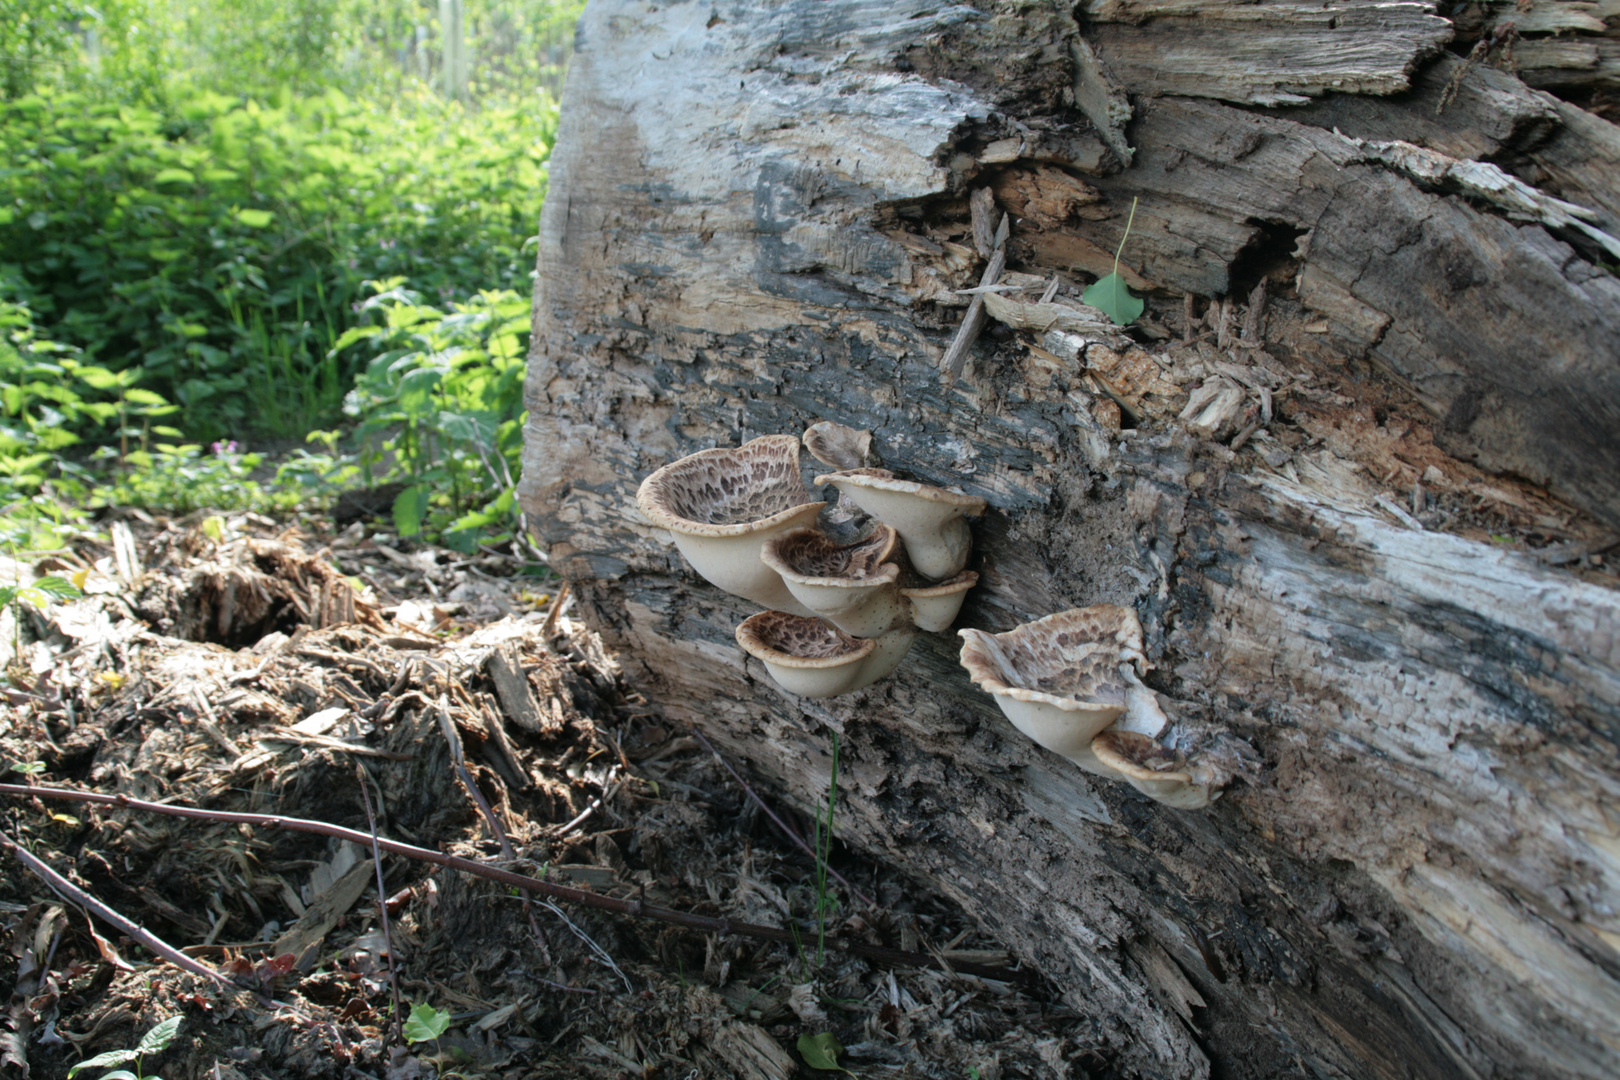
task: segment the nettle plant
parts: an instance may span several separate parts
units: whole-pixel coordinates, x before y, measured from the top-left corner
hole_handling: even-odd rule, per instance
[[[514,491],[521,455],[523,361],[529,329],[529,301],[509,290],[485,290],[465,303],[433,308],[398,278],[372,283],[377,293],[362,308],[381,317],[381,324],[352,328],[336,341],[334,353],[365,343],[374,353],[345,402],[345,412],[356,419],[362,469],[371,480],[399,480],[407,484],[394,503],[394,518],[401,535],[434,534],[445,546],[464,551],[513,539],[520,525]]]
[[[40,337],[27,304],[0,300],[0,511],[0,542],[21,549],[57,547],[64,529],[85,522],[85,509],[113,505],[139,506],[183,513],[205,506],[226,509],[263,508],[271,497],[249,478],[261,457],[239,452],[236,443],[224,440],[209,447],[182,441],[182,432],[168,423],[180,409],[156,392],[136,384],[143,372],[139,367],[116,372],[86,361],[80,348]]]

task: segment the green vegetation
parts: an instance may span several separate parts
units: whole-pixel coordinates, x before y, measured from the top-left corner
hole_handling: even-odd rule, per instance
[[[1131,231],[1138,200],[1133,198],[1130,214],[1116,254],[1111,273],[1100,279],[1085,289],[1082,296],[1084,302],[1104,312],[1117,325],[1126,325],[1140,317],[1145,309],[1144,301],[1130,292],[1127,284],[1118,271],[1120,256]]]
[[[99,1080],[161,1080],[161,1077],[145,1075],[143,1066],[144,1058],[163,1052],[172,1043],[183,1018],[177,1014],[157,1024],[144,1035],[136,1048],[111,1051],[81,1062],[71,1067],[67,1075],[71,1078],[82,1069],[99,1068],[135,1062],[137,1067],[134,1071],[121,1069],[103,1074]]]
[[[427,1003],[415,1003],[403,1025],[403,1034],[407,1041],[412,1043],[438,1040],[450,1026],[451,1015],[448,1011],[436,1009]]]
[[[838,1071],[856,1075],[838,1064],[837,1059],[845,1050],[833,1033],[825,1032],[813,1036],[806,1034],[798,1038],[796,1047],[804,1061],[812,1068],[825,1071]]]
[[[103,4],[0,0],[0,546],[45,548],[102,506],[141,506],[166,512],[315,505],[344,486],[400,480],[408,484],[394,515],[402,531],[470,548],[511,540],[518,520],[511,493],[519,465],[522,370],[535,231],[558,114],[554,97],[582,0],[465,0],[472,77],[462,101],[441,95],[437,0],[110,0]],[[274,472],[258,448],[304,442]]]

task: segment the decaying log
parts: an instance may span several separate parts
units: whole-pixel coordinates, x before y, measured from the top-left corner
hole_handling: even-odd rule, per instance
[[[652,7],[596,0],[582,20],[542,224],[522,500],[551,559],[650,699],[703,732],[777,796],[809,808],[825,791],[837,732],[843,837],[953,895],[1092,1018],[1095,1051],[1127,1076],[1612,1077],[1620,1064],[1620,590],[1590,565],[1620,520],[1620,288],[1598,239],[1543,216],[1516,214],[1381,144],[1404,143],[1463,164],[1486,159],[1537,194],[1591,210],[1587,225],[1614,236],[1620,156],[1614,126],[1493,66],[1438,52],[1451,30],[1428,3],[1100,4],[981,3],[758,0]],[[958,623],[994,631],[1084,603],[1133,604],[1145,628],[1154,686],[1185,742],[1225,740],[1247,771],[1208,812],[1176,812],[1080,771],[1022,738],[960,670],[955,637],[925,634],[894,676],[852,696],[811,702],[782,693],[732,639],[751,607],[703,583],[633,507],[637,482],[676,456],[826,419],[870,432],[885,468],[989,500],[975,533],[980,580]],[[953,385],[939,366],[978,273],[968,193],[988,184],[1004,207],[1055,190],[1038,168],[1058,168],[1096,194],[1012,222],[1008,274],[1108,273],[1133,198],[1141,200],[1121,270],[1153,300],[1134,341],[1098,328],[1074,295],[982,294],[1003,332],[982,337],[969,376]],[[1580,550],[1539,560],[1464,520],[1498,510]],[[1196,435],[1177,417],[1202,392]]]

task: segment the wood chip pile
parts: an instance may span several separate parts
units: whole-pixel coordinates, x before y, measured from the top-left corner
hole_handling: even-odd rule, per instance
[[[840,1061],[873,1076],[1081,1076],[1108,1066],[1089,1049],[1104,1018],[1081,1018],[1010,982],[879,964],[832,952],[816,967],[814,862],[788,843],[700,743],[621,688],[616,661],[586,627],[556,611],[552,583],[515,575],[511,561],[415,547],[357,526],[324,542],[251,516],[120,521],[31,566],[0,566],[19,579],[49,573],[75,580],[85,596],[21,614],[7,630],[0,745],[7,780],[189,807],[312,819],[370,833],[361,770],[378,835],[592,891],[739,921],[806,928],[801,946],[698,933],[518,894],[493,883],[384,853],[387,933],[379,917],[377,870],[367,846],[270,828],[26,797],[7,797],[4,833],[92,899],[233,981],[224,985],[164,962],[79,901],[65,900],[14,857],[0,853],[0,981],[14,992],[0,1025],[0,1078],[58,1076],[94,1054],[131,1047],[160,1020],[184,1017],[171,1049],[142,1066],[166,1077],[469,1076],[783,1077],[807,1074],[795,1050],[799,1036],[833,1033],[847,1049]],[[955,909],[837,848],[832,864],[877,906],[838,888],[828,933],[968,964],[1007,965],[1012,960]],[[406,1043],[393,1020],[391,965],[404,1011],[424,1003],[451,1014],[439,1040]]]

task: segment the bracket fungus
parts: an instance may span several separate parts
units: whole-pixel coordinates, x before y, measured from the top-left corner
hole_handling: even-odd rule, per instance
[[[1129,731],[1112,730],[1101,732],[1090,746],[1096,759],[1142,793],[1164,804],[1181,809],[1202,809],[1212,800],[1212,790],[1222,779],[1215,770],[1187,761],[1181,754],[1140,733]]]
[[[872,448],[872,434],[868,431],[862,431],[829,421],[820,421],[807,428],[802,437],[804,446],[816,460],[835,469],[856,469],[876,464]]]
[[[959,613],[967,592],[977,584],[980,575],[973,571],[965,571],[946,581],[932,585],[899,589],[900,596],[909,602],[912,622],[918,629],[931,632],[942,632],[948,629]]]
[[[1126,683],[1119,673],[1120,665],[1141,656],[1141,628],[1134,611],[1110,604],[1058,613],[994,636],[975,629],[962,629],[961,662],[977,685],[995,698],[1002,711],[1019,730],[1044,747],[1070,759],[1088,771],[1109,777],[1115,774],[1096,759],[1091,750],[1092,740],[1126,712]]]
[[[897,584],[901,568],[893,559],[899,538],[893,529],[879,524],[866,539],[841,546],[817,529],[798,529],[775,536],[764,547],[760,558],[779,575],[797,601],[816,615],[854,637],[876,637],[904,620],[907,613]]]
[[[911,481],[897,479],[888,469],[858,468],[817,476],[816,485],[832,484],[866,513],[896,530],[916,571],[928,580],[937,582],[956,577],[965,568],[971,547],[971,532],[964,516],[980,516],[988,506],[985,499]]]
[[[839,500],[834,508],[812,498],[799,471],[799,439],[781,434],[754,439],[737,448],[702,450],[657,469],[640,484],[636,504],[650,524],[670,532],[683,556],[710,584],[769,609],[744,621],[735,631],[738,644],[761,661],[782,688],[808,697],[825,697],[857,690],[890,673],[909,650],[919,629],[935,632],[948,628],[979,575],[964,571],[972,536],[963,516],[983,513],[986,500],[895,478],[885,470],[868,467],[874,460],[870,433],[823,420],[804,432],[803,443],[817,460],[840,471],[816,480],[839,485]]]
[[[777,573],[760,560],[762,545],[781,533],[812,524],[825,504],[814,499],[805,487],[799,467],[799,440],[792,436],[774,435],[757,438],[737,447],[701,451],[661,467],[645,479],[637,492],[637,506],[653,526],[671,531],[682,554],[700,575],[721,589],[765,607],[802,615],[810,614],[792,596]]]
[[[1141,682],[1136,667],[1145,664],[1140,623],[1133,609],[1105,604],[1057,613],[994,636],[975,629],[962,629],[961,662],[975,683],[992,695],[1013,725],[1042,746],[1069,759],[1091,773],[1124,781],[1155,800],[1184,810],[1205,807],[1229,774],[1217,768],[1188,762],[1180,754],[1154,741],[1168,723],[1151,689]]]
[[[762,661],[774,680],[787,691],[811,698],[829,697],[858,690],[890,674],[909,650],[917,633],[910,625],[900,625],[876,637],[856,638],[816,618],[796,616],[777,611],[765,611],[750,617],[736,628],[736,641],[747,653]]]

